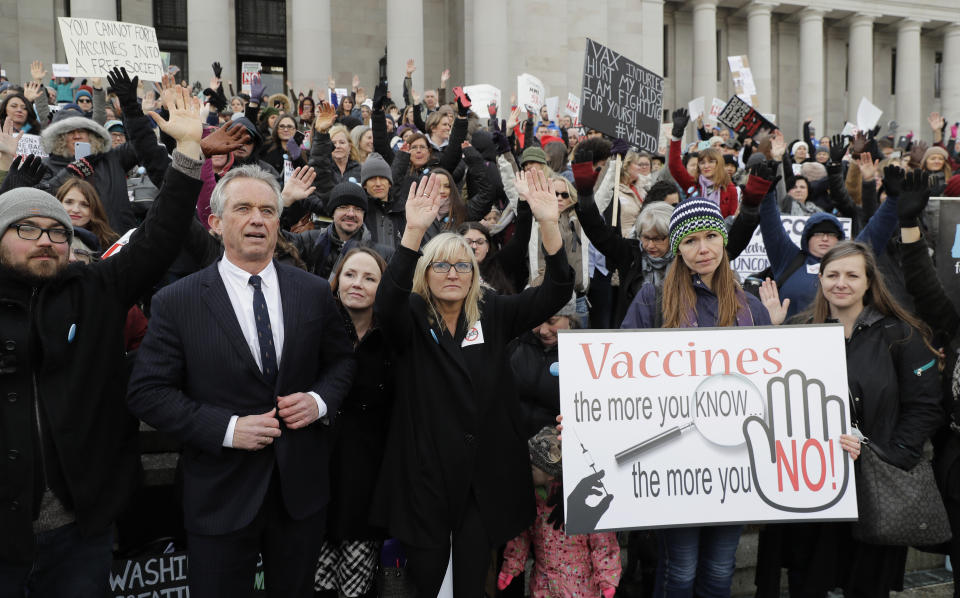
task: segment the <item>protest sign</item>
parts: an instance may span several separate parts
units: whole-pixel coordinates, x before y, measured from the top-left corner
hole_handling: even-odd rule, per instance
[[[774,113],[762,113],[762,116],[770,122],[776,124],[776,114]]]
[[[632,145],[650,153],[657,151],[662,114],[664,78],[587,37],[584,64],[581,118],[583,124],[613,137],[623,139]]]
[[[642,528],[806,520],[856,520],[856,493],[852,459],[840,447],[839,436],[850,431],[843,328],[840,324],[781,327],[671,329],[599,331],[560,331],[559,344],[561,411],[563,418],[562,466],[567,534]]]
[[[518,76],[517,81],[518,90],[517,95],[517,101],[519,106],[525,106],[529,111],[537,113],[545,102],[545,89],[543,83],[536,77],[527,73]]]
[[[189,594],[189,577],[188,555],[186,551],[173,552],[128,559],[118,559],[113,561],[109,577],[110,595],[119,598],[128,598],[132,596],[158,596],[187,598]],[[262,556],[258,561],[253,581],[255,596],[266,596]]]
[[[851,122],[847,121],[842,129],[840,135],[845,136],[854,137],[859,129]]]
[[[105,77],[113,67],[124,67],[131,77],[138,76],[143,80],[160,81],[164,72],[163,65],[154,28],[137,24],[95,19],[72,17],[59,17],[58,22],[68,62],[70,77]]]
[[[704,114],[705,104],[705,98],[701,96],[691,100],[688,104],[688,110],[690,118],[693,121]]]
[[[957,306],[958,302],[955,298],[960,297],[960,199],[948,197],[931,198],[927,211],[932,212],[937,212],[938,229],[935,233],[936,243],[934,258],[936,264],[938,277],[947,295]]]
[[[749,64],[749,58],[745,55],[740,56],[732,56],[728,57],[728,61],[735,90],[735,94],[744,101],[752,106],[758,104],[756,87]]]
[[[471,98],[471,110],[478,116],[482,118],[489,118],[488,106],[492,103],[499,107],[501,103],[501,91],[492,85],[486,84],[477,84],[463,87],[464,92]]]
[[[580,108],[580,98],[572,93],[568,93],[568,100],[565,109],[565,114],[573,117],[575,123],[579,122]]]
[[[345,88],[336,88],[333,90],[336,97],[338,105],[344,98],[350,96],[349,91]]]
[[[70,77],[70,69],[69,64],[63,63],[54,63],[50,66],[52,67],[52,72],[54,77],[62,77],[66,78]]]
[[[731,128],[737,134],[743,133],[746,137],[753,137],[761,128],[773,132],[777,127],[756,110],[736,95],[728,101],[726,106],[717,118],[719,122]]]
[[[884,112],[873,104],[865,97],[863,97],[858,107],[856,120],[858,129],[862,131],[868,131],[876,126]]]
[[[554,96],[552,97],[546,98],[545,103],[548,113],[548,119],[555,123],[557,122],[559,107],[559,97]]]
[[[43,157],[47,157],[49,155],[44,150],[42,144],[40,135],[25,134],[21,134],[18,139],[17,151],[17,155],[35,155]]]
[[[748,245],[731,264],[733,270],[743,279],[753,274],[761,272],[770,266],[760,228],[756,227]],[[794,216],[781,214],[781,220],[785,231],[793,242],[800,247],[802,234],[809,216]],[[850,240],[852,232],[852,222],[851,218],[841,217],[840,221],[846,238]]]
[[[244,93],[249,95],[251,92],[251,84],[255,75],[261,72],[262,68],[262,64],[259,62],[241,62],[241,91]]]

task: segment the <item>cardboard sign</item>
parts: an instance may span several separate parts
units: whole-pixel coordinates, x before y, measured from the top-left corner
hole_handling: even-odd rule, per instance
[[[58,22],[69,66],[69,75],[75,77],[105,77],[113,67],[124,67],[131,77],[138,76],[144,81],[161,81],[164,69],[154,28],[136,24],[87,18],[59,17]]]
[[[241,62],[241,92],[249,95],[251,92],[251,84],[255,75],[261,72],[262,68],[262,64],[259,62]]]
[[[756,227],[749,244],[731,264],[732,269],[739,275],[742,281],[752,274],[761,272],[770,266],[765,247],[760,227]],[[781,220],[785,231],[793,242],[800,247],[802,234],[809,216],[794,216],[781,214]],[[845,217],[839,218],[846,238],[850,240],[852,232],[852,219]]]
[[[731,71],[732,81],[734,85],[736,95],[752,106],[758,103],[756,87],[749,64],[749,58],[745,55],[728,57],[728,61]]]
[[[631,145],[651,153],[657,152],[663,105],[663,78],[612,50],[587,38],[584,65],[581,117],[583,124],[613,137],[623,139]]]
[[[580,98],[572,93],[568,93],[568,100],[564,110],[566,115],[573,117],[574,121],[578,122],[580,111]]]
[[[17,151],[17,155],[35,155],[43,157],[47,157],[49,155],[44,150],[42,144],[40,135],[25,134],[21,134],[18,140]]]
[[[70,69],[69,64],[63,63],[55,63],[51,64],[53,76],[55,77],[70,78]]]
[[[493,85],[485,84],[477,84],[463,87],[464,92],[471,98],[471,105],[470,109],[481,118],[489,118],[488,106],[491,102],[499,108],[501,104],[501,90]]]
[[[773,132],[777,127],[765,118],[762,114],[738,97],[734,96],[728,101],[726,106],[717,118],[719,122],[731,128],[737,134],[743,133],[748,137],[753,137],[759,130],[763,129]]]
[[[561,411],[563,415],[562,465],[567,534],[645,528],[805,520],[855,520],[858,514],[853,461],[838,443],[841,434],[850,432],[843,326],[830,325],[594,331],[560,331],[559,342]]]
[[[517,81],[518,90],[517,95],[517,101],[519,106],[524,106],[531,112],[538,113],[540,108],[545,104],[545,88],[542,82],[536,77],[527,73],[518,76]]]
[[[157,555],[150,555],[133,559],[123,559],[113,561],[109,577],[110,595],[117,598],[165,596],[164,597],[189,597],[188,579],[189,575],[188,556],[186,550]],[[254,595],[259,596],[266,595],[262,558],[259,558],[253,581]]]

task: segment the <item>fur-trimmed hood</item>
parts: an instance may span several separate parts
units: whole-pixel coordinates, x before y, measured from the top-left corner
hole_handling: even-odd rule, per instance
[[[101,125],[89,118],[77,116],[65,118],[64,119],[56,120],[42,130],[41,140],[44,150],[49,154],[53,154],[53,149],[56,143],[58,137],[71,131],[82,129],[89,131],[91,135],[96,135],[104,141],[105,147],[109,150],[112,146],[111,137],[108,131]]]

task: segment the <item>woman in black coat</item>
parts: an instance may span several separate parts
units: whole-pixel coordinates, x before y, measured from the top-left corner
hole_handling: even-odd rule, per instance
[[[374,320],[374,302],[378,286],[386,266],[385,260],[371,248],[357,247],[346,254],[331,277],[331,285],[347,331],[354,344],[360,374],[355,378],[350,392],[337,415],[333,432],[330,475],[331,499],[328,509],[326,538],[322,547],[314,586],[320,596],[342,594],[350,597],[375,595],[374,579],[383,533],[367,522],[384,451],[393,398],[392,370],[385,335]]]
[[[481,305],[477,260],[462,236],[442,232],[418,253],[424,232],[436,219],[440,206],[437,175],[412,186],[406,204],[407,225],[400,244],[384,275],[376,300],[376,315],[396,355],[397,395],[381,475],[374,501],[374,522],[383,524],[405,545],[409,575],[422,596],[436,596],[444,576],[452,546],[455,596],[480,595],[491,550],[529,527],[535,514],[532,479],[520,421],[519,407],[510,379],[505,349],[511,339],[548,319],[568,301],[573,289],[573,273],[567,264],[558,227],[558,203],[543,175],[537,172],[527,199],[541,226],[547,267],[542,285],[511,296],[484,295]]]

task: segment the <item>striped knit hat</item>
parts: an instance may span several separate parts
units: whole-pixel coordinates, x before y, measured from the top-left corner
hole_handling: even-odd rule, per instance
[[[693,233],[709,230],[717,231],[722,235],[724,244],[727,244],[727,232],[723,217],[717,205],[712,201],[699,197],[694,197],[678,203],[671,217],[669,231],[671,247],[673,253],[679,255],[679,246],[683,238]]]

